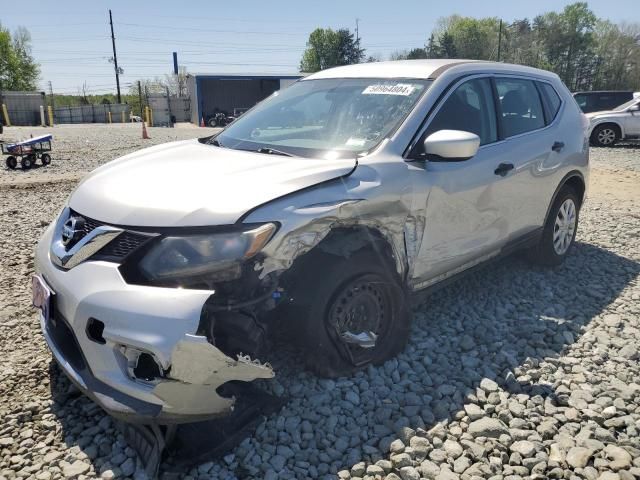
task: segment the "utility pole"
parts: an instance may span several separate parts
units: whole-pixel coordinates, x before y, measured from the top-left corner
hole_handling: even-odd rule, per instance
[[[356,41],[359,45],[359,18],[356,18],[356,29],[355,27],[356,35]]]
[[[53,108],[55,107],[54,100],[54,96],[52,86],[52,82],[50,81],[48,81],[49,91],[51,107]]]
[[[143,107],[142,96],[141,82],[139,80],[138,83],[139,100],[140,106],[140,118],[144,121]]]
[[[109,14],[111,33],[113,52],[114,63],[116,80],[117,88],[117,100],[120,105],[121,101],[121,95],[119,77],[119,70],[117,60],[116,47],[115,42],[114,31],[113,27],[112,14],[111,10],[109,10]]]
[[[498,46],[497,57],[497,61],[500,62],[501,56],[501,47],[502,27],[502,23],[503,25],[502,19],[500,19],[499,26],[499,31]]]

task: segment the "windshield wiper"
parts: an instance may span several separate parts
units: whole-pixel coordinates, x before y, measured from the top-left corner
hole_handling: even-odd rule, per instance
[[[214,138],[208,143],[211,145],[223,148],[226,148],[218,140]]]
[[[279,155],[291,157],[293,155],[287,152],[285,152],[280,150],[274,149],[267,147],[262,147],[258,149],[257,148],[256,152],[266,154]]]

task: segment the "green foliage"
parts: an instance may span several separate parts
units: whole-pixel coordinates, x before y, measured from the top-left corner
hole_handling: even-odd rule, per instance
[[[314,72],[336,66],[358,63],[364,59],[364,49],[360,48],[360,43],[348,29],[340,29],[336,31],[329,29],[317,28],[310,35],[307,43],[307,47],[303,55],[300,65],[300,70],[304,72]]]
[[[10,31],[0,25],[0,90],[30,91],[36,89],[36,85],[39,75],[39,66],[34,60],[31,54],[31,38],[29,32],[23,27],[19,27],[12,36]]]
[[[503,24],[500,49],[500,61],[528,65],[553,71],[558,74],[565,84],[572,90],[611,89],[640,89],[640,24],[618,26],[596,17],[585,2],[578,2],[567,6],[560,12],[548,12],[537,16],[531,21],[525,18],[516,20],[510,24]],[[493,17],[477,19],[455,15],[440,20],[428,40],[425,49],[428,58],[463,58],[489,60],[498,60],[499,19]]]

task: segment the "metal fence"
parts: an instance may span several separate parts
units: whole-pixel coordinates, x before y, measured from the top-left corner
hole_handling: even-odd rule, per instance
[[[189,97],[168,97],[162,94],[151,94],[147,96],[147,104],[151,110],[151,122],[153,126],[166,126],[178,122],[186,122],[190,121],[191,112],[190,107],[190,101]]]
[[[3,123],[18,126],[30,126],[41,125],[41,118],[40,107],[43,106],[46,112],[47,105],[44,92],[22,92],[18,91],[6,92],[0,93],[0,104],[4,105],[6,109],[6,116],[4,113],[4,107],[0,113],[3,118]],[[45,114],[45,123],[49,121]]]
[[[54,119],[55,123],[66,124],[93,123],[126,123],[130,121],[130,114],[131,110],[129,104],[98,104],[94,105],[70,106],[54,107]]]

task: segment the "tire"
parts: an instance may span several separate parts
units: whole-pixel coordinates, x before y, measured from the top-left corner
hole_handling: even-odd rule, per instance
[[[51,157],[50,155],[45,153],[41,155],[41,159],[42,165],[49,165],[51,162]]]
[[[214,128],[218,126],[215,117],[213,117],[208,120],[208,124],[210,127],[214,127]]]
[[[609,124],[604,124],[596,127],[592,133],[591,138],[591,143],[596,146],[603,147],[610,147],[620,140],[620,135],[619,130],[616,126]]]
[[[17,167],[17,161],[16,157],[12,156],[8,156],[5,161],[6,165],[8,168],[13,170],[14,169]]]
[[[559,192],[549,212],[539,244],[530,251],[530,259],[536,263],[547,266],[557,266],[563,262],[573,245],[578,226],[579,214],[581,203],[573,188],[565,185]]]
[[[27,170],[31,168],[34,164],[35,163],[35,159],[32,155],[28,155],[21,158],[21,167],[23,170]]]
[[[294,340],[303,353],[307,368],[324,377],[336,377],[350,374],[371,364],[376,365],[381,363],[402,351],[408,339],[411,317],[405,291],[398,277],[374,251],[367,249],[355,253],[347,259],[327,254],[321,254],[310,264],[304,266],[303,272],[311,272],[302,277],[313,281],[299,282],[299,292],[293,294],[295,304],[293,322]],[[348,330],[347,325],[337,326],[343,321],[361,323],[352,327],[355,334],[362,334],[367,330],[363,323],[376,330],[375,346],[365,348],[346,340],[339,334]],[[361,314],[347,318],[347,312]]]

